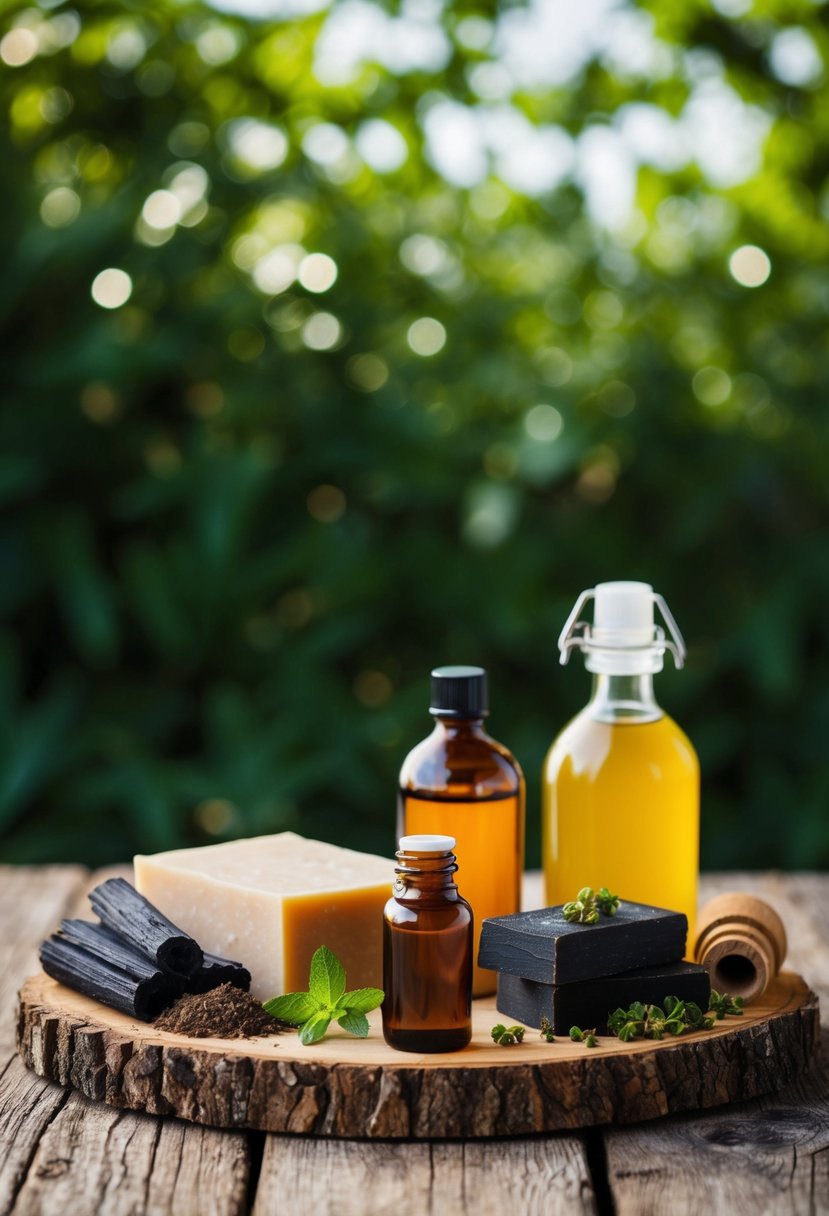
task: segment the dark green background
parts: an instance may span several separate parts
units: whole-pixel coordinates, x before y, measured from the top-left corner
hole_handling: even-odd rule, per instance
[[[528,774],[528,858],[538,862],[538,771],[547,745],[589,692],[581,662],[559,669],[554,640],[578,591],[606,578],[645,578],[666,596],[690,644],[687,670],[660,676],[660,698],[697,744],[703,768],[703,865],[824,867],[829,861],[829,555],[824,527],[829,491],[827,197],[829,98],[824,84],[786,86],[771,71],[768,49],[781,28],[806,27],[823,55],[828,40],[822,5],[767,2],[732,20],[701,1],[653,5],[657,33],[674,52],[675,70],[656,82],[594,61],[562,88],[521,92],[512,101],[535,122],[560,124],[577,137],[635,99],[681,114],[692,87],[687,50],[714,55],[732,89],[770,117],[762,167],[744,184],[718,189],[693,164],[673,174],[641,168],[635,240],[593,226],[575,184],[532,200],[495,183],[476,192],[449,187],[424,159],[418,116],[431,90],[474,105],[466,69],[486,54],[456,47],[442,72],[392,75],[368,64],[351,85],[321,87],[309,67],[324,16],[260,25],[191,5],[83,2],[79,38],[20,67],[0,67],[3,199],[0,598],[0,857],[10,861],[110,860],[164,847],[286,828],[376,851],[392,848],[396,773],[407,750],[427,731],[427,670],[438,662],[481,662],[491,670],[492,732],[514,750]],[[232,259],[233,242],[265,223],[268,207],[281,240],[298,214],[303,246],[335,258],[339,279],[320,297],[297,286],[269,300]],[[302,153],[302,132],[319,119],[353,133],[372,115],[395,124],[409,145],[405,165],[384,175],[359,165],[340,183]],[[154,247],[135,234],[143,202],[180,160],[203,165],[211,181],[205,215]],[[249,115],[275,122],[290,140],[284,164],[260,174],[233,160],[225,123]],[[405,268],[399,247],[414,232],[441,240],[455,278],[442,284]],[[750,242],[769,252],[772,277],[755,291],[738,285],[727,269],[731,251]],[[90,283],[108,266],[125,269],[135,284],[128,304],[110,313],[92,302]],[[204,63],[193,41],[212,23],[238,31],[239,53],[222,65]],[[310,351],[301,340],[303,321],[319,308],[339,318],[343,338],[335,350]],[[440,353],[421,358],[406,345],[407,326],[421,315],[439,319],[449,335]],[[62,185],[82,200],[78,218],[55,228],[40,219],[43,197]],[[131,68],[112,64],[106,49],[124,26],[141,27],[148,49]],[[539,401],[555,406],[565,425],[556,440],[531,438],[524,417]],[[698,400],[693,377],[706,366],[730,376],[716,406]],[[698,221],[713,198],[725,200],[729,224],[704,236]],[[479,8],[462,2],[446,8],[446,31]],[[630,832],[659,832],[630,807]],[[24,11],[8,8],[4,30]]]

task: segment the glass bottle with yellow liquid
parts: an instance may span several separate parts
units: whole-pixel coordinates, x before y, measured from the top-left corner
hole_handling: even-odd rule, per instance
[[[483,919],[520,911],[524,851],[525,787],[522,770],[507,748],[490,737],[484,729],[484,719],[489,713],[486,671],[481,667],[449,666],[432,670],[430,714],[435,718],[435,729],[407,755],[400,772],[398,806],[398,837],[434,833],[453,836],[463,895],[474,910],[474,959],[476,959]],[[496,991],[496,973],[480,968],[475,960],[473,971],[473,996],[482,996]]]
[[[562,663],[566,663],[573,648],[581,650],[594,679],[592,700],[560,733],[546,757],[542,782],[542,848],[548,904],[559,904],[573,899],[581,887],[605,885],[625,899],[685,912],[689,925],[689,945],[693,940],[697,906],[699,835],[699,766],[694,748],[682,730],[655,702],[652,677],[662,669],[665,650],[672,651],[677,668],[684,664],[685,645],[665,601],[645,582],[608,582],[581,594],[558,640]],[[578,619],[590,599],[594,601],[593,624]],[[654,623],[654,605],[660,609],[669,633]]]

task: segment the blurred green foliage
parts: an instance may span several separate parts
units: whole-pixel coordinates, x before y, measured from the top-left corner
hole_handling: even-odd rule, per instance
[[[0,32],[3,194],[0,594],[0,855],[6,860],[110,860],[165,847],[287,828],[376,851],[392,848],[396,772],[405,753],[427,730],[427,670],[438,662],[484,662],[492,672],[492,732],[513,748],[529,775],[528,860],[538,863],[538,772],[546,746],[589,691],[580,662],[559,670],[554,639],[578,591],[604,578],[645,577],[667,596],[690,645],[686,672],[661,676],[661,699],[696,742],[703,765],[703,863],[708,866],[825,866],[829,861],[829,558],[825,528],[829,491],[828,97],[820,65],[829,45],[824,6],[799,0],[656,4],[624,10],[649,27],[660,69],[596,50],[562,82],[503,86],[488,6],[457,0],[439,18],[447,51],[438,66],[359,64],[348,79],[318,80],[313,58],[333,13],[258,22],[193,4],[85,2],[7,7]],[[480,180],[460,187],[438,173],[423,130],[448,98],[480,116],[505,106],[541,130],[555,128],[578,151],[595,132],[616,133],[635,102],[678,122],[708,81],[729,92],[738,127],[758,126],[759,161],[739,181],[705,167],[705,141],[717,153],[717,122],[692,156],[639,158],[632,216],[608,225],[586,205],[579,155],[553,188],[520,190],[495,156]]]

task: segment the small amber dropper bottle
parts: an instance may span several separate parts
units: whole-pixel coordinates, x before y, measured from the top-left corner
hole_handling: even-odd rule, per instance
[[[397,1050],[416,1052],[448,1052],[463,1049],[471,1040],[471,1011],[473,916],[469,905],[460,895],[454,877],[458,867],[453,850],[456,842],[452,836],[415,835],[400,838],[393,894],[384,909],[384,1000],[382,1008],[383,1031],[386,1042]]]

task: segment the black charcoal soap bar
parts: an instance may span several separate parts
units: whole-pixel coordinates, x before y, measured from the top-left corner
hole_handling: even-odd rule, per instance
[[[710,979],[705,969],[695,964],[681,962],[634,970],[617,975],[561,985],[548,985],[502,973],[498,978],[497,1007],[499,1012],[527,1026],[540,1027],[542,1016],[550,1020],[556,1034],[567,1035],[572,1025],[596,1029],[598,1033],[606,1033],[608,1015],[618,1007],[626,1008],[634,1002],[662,1005],[667,996],[672,995],[684,1001],[692,1001],[707,1011],[710,995]]]
[[[481,967],[549,984],[561,984],[611,975],[638,968],[681,960],[685,952],[688,919],[684,914],[650,906],[623,901],[614,917],[601,916],[595,925],[572,924],[565,920],[560,906],[483,920],[478,962]]]

